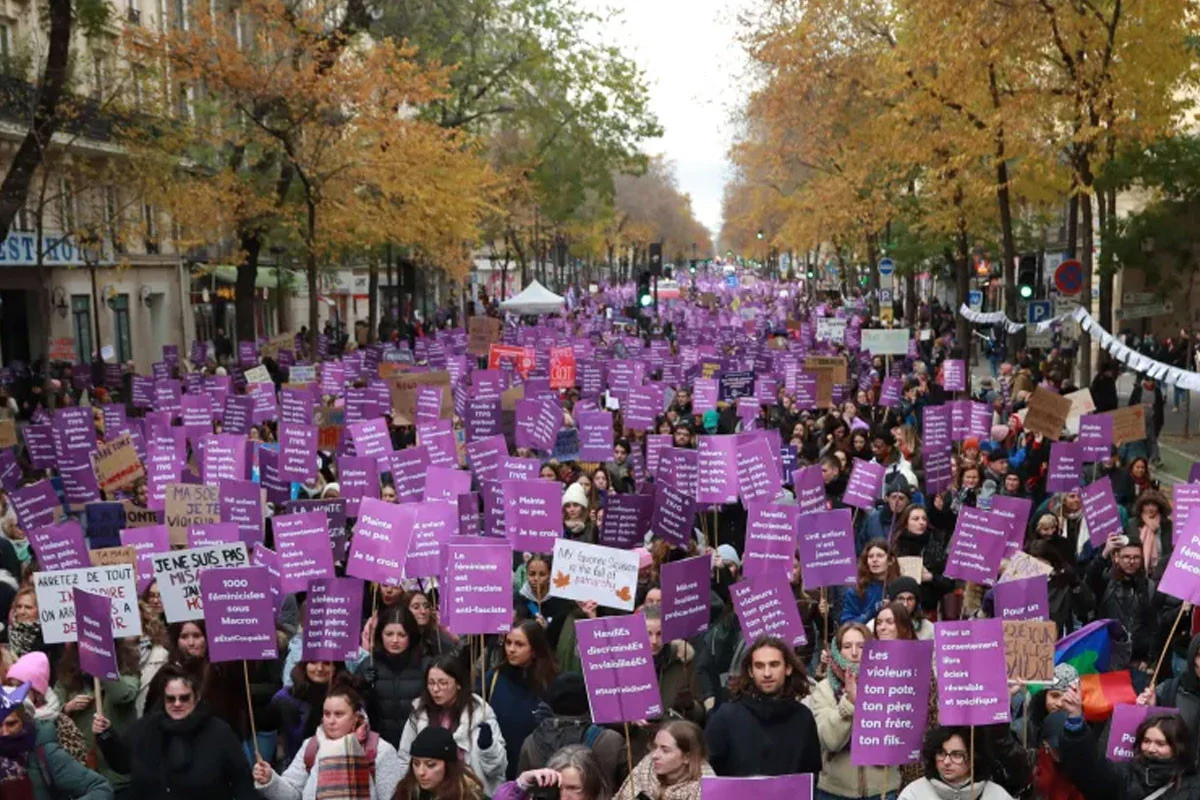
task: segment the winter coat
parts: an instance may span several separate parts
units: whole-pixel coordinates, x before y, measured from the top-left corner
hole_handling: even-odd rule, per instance
[[[1181,675],[1160,683],[1156,688],[1156,705],[1178,709],[1181,718],[1191,735],[1192,741],[1197,741],[1197,737],[1200,733],[1200,677],[1197,677],[1194,666],[1196,658],[1200,653],[1200,634],[1192,638],[1187,650],[1186,661],[1186,671]]]
[[[971,793],[971,784],[955,789],[939,780],[923,777],[905,788],[900,794],[898,800],[968,800],[969,796],[973,800],[1013,800],[1012,796],[1000,785],[989,781],[974,782],[974,794]]]
[[[318,752],[311,770],[307,766],[305,758],[309,740],[306,740],[282,776],[273,772],[269,783],[257,787],[259,793],[268,800],[315,800],[322,755]],[[371,800],[390,800],[407,770],[407,763],[402,765],[395,749],[380,736],[377,747],[371,784]],[[329,742],[322,728],[318,727],[315,737],[321,745]]]
[[[625,770],[625,739],[615,731],[592,724],[590,716],[572,717],[548,715],[542,719],[532,734],[526,739],[521,747],[517,769],[518,774],[528,770],[544,768],[552,755],[568,745],[585,744],[589,746],[611,786]]]
[[[665,714],[675,713],[698,724],[702,723],[704,714],[700,696],[695,660],[696,656],[692,647],[685,640],[676,640],[665,644],[658,656],[654,660],[655,668],[658,675],[662,706]]]
[[[634,800],[643,794],[654,800],[701,800],[701,780],[686,780],[665,788],[654,773],[651,756],[647,755],[635,766],[633,771],[626,779],[612,800]],[[714,776],[714,771],[708,762],[701,762],[701,776]]]
[[[1131,643],[1131,658],[1136,661],[1152,661],[1157,627],[1152,601],[1154,589],[1151,581],[1142,573],[1131,576],[1112,577],[1112,561],[1097,556],[1087,567],[1088,581],[1097,597],[1096,619],[1117,619],[1127,632]]]
[[[29,754],[27,764],[35,800],[56,800],[67,797],[71,800],[113,800],[113,787],[104,777],[82,765],[56,743],[56,730],[53,721],[41,721],[36,723],[35,750]]]
[[[425,684],[425,670],[430,660],[422,657],[419,649],[410,648],[396,657],[378,649],[372,658],[359,665],[358,674],[364,677],[368,685],[365,691],[368,717],[377,733],[394,747],[398,747],[405,726],[414,704],[421,694]]]
[[[714,699],[723,700],[727,676],[734,667],[733,658],[742,637],[740,626],[733,612],[727,612],[719,599],[713,601],[720,604],[721,611],[703,635],[700,649],[697,655],[696,671],[701,696],[700,700]]]
[[[110,721],[113,729],[120,735],[128,733],[137,721],[136,701],[140,692],[139,676],[122,675],[118,681],[101,680],[101,688],[104,714]],[[96,743],[92,727],[96,707],[93,701],[83,708],[68,715],[80,730],[89,749]],[[118,789],[125,787],[129,781],[128,776],[111,766],[101,752],[101,757],[95,769]],[[92,694],[92,685],[89,681],[85,690],[72,692],[59,685],[53,690],[64,705],[76,696]]]
[[[855,705],[845,693],[838,699],[828,676],[818,683],[806,701],[814,717],[821,747],[822,763],[817,785],[821,790],[845,797],[878,796],[885,792],[897,791],[900,787],[900,776],[898,771],[882,767],[858,767],[851,764],[850,741]]]
[[[1152,424],[1156,437],[1160,434],[1165,422],[1165,399],[1160,387],[1156,384],[1154,389],[1153,410],[1153,418],[1147,422]],[[1128,405],[1136,406],[1141,404],[1144,388],[1140,380],[1132,389]]]
[[[923,536],[916,536],[906,530],[898,533],[893,543],[893,551],[896,557],[920,557],[924,568],[934,577],[932,581],[920,583],[919,587],[921,608],[928,613],[936,609],[942,597],[955,589],[955,580],[943,576],[948,557],[948,551],[945,537],[940,530],[930,526]]]
[[[861,593],[856,588],[847,590],[843,599],[843,605],[839,620],[840,625],[849,622],[858,622],[864,624],[874,617],[876,612],[884,602],[885,587],[881,581],[872,581],[865,587],[865,592]]]
[[[709,761],[717,775],[735,777],[764,775],[769,776],[804,773],[818,773],[822,769],[820,742],[812,711],[796,699],[773,697],[751,693],[720,706],[710,718],[704,732],[709,750]]]
[[[473,695],[471,703],[462,713],[453,734],[460,751],[466,754],[466,761],[483,785],[487,795],[491,796],[504,780],[508,765],[506,739],[493,708],[478,695]],[[416,736],[430,724],[428,714],[419,700],[415,705],[405,725],[398,750],[402,776],[407,774],[411,758],[410,751]],[[492,737],[491,745],[483,749],[479,745],[480,727],[486,723],[490,728]]]
[[[306,739],[313,735],[318,724],[321,711],[317,711],[317,719],[312,718],[314,704],[310,698],[297,696],[295,686],[280,689],[272,699],[264,715],[257,720],[259,731],[275,730],[282,738],[283,746],[283,763],[289,764]],[[324,697],[324,692],[313,692],[313,697]]]
[[[140,659],[140,682],[135,702],[136,712],[139,718],[144,716],[148,694],[154,678],[158,672],[169,660],[168,650],[159,645],[151,645],[149,649],[142,652]]]
[[[129,795],[135,798],[170,798],[174,800],[215,800],[220,797],[235,800],[257,800],[250,767],[237,736],[225,721],[212,715],[205,703],[201,702],[183,724],[170,719],[160,707],[154,708],[125,735],[110,729],[97,737],[98,747],[114,770],[130,776]],[[170,754],[179,747],[184,757],[173,763]]]
[[[1061,763],[1068,776],[1088,800],[1143,800],[1161,786],[1178,780],[1178,785],[1161,794],[1158,800],[1200,800],[1200,778],[1193,768],[1185,771],[1172,764],[1147,764],[1141,757],[1129,762],[1108,762],[1097,745],[1096,736],[1087,725],[1073,726],[1069,721],[1060,746]]]
[[[537,726],[536,712],[543,699],[528,684],[521,671],[504,664],[497,670],[489,670],[483,677],[481,688],[485,687],[489,706],[499,724],[498,738],[507,746],[505,769],[508,779],[515,779],[522,744]],[[485,780],[485,785],[490,795],[500,781],[489,783]]]

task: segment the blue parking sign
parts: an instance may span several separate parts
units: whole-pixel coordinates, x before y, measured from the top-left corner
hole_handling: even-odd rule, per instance
[[[1046,300],[1040,301],[1031,301],[1028,305],[1027,320],[1029,324],[1034,324],[1050,318],[1052,314],[1051,306],[1051,302]]]

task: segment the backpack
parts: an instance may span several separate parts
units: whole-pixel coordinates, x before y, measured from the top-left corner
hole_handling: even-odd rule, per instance
[[[368,735],[364,748],[366,758],[368,762],[371,778],[374,779],[375,775],[376,759],[380,737],[378,733],[372,731]],[[304,751],[304,763],[307,772],[311,772],[314,767],[319,746],[318,739],[315,735],[309,738]]]

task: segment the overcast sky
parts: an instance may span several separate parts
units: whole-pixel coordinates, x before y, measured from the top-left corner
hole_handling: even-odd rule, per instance
[[[727,153],[732,133],[730,114],[744,99],[737,85],[744,71],[745,58],[736,38],[736,9],[744,0],[579,0],[584,7],[599,11],[609,7],[620,12],[620,19],[606,30],[609,41],[638,62],[648,78],[652,105],[665,131],[663,138],[646,143],[649,153],[661,153],[674,162],[680,189],[691,196],[695,216],[717,236],[721,223],[721,198],[728,167]]]

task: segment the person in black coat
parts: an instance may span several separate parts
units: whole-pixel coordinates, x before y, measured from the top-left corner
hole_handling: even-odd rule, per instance
[[[1116,381],[1118,371],[1116,363],[1110,359],[1106,358],[1102,361],[1099,371],[1091,382],[1090,389],[1097,414],[1116,410],[1119,406],[1119,402]]]
[[[816,774],[822,770],[821,746],[813,713],[800,702],[809,691],[804,668],[792,649],[777,637],[761,637],[749,649],[742,662],[740,674],[730,681],[731,701],[719,707],[709,720],[705,733],[709,751],[709,762],[719,776],[773,776],[805,773]]]
[[[365,691],[368,715],[374,729],[385,740],[397,748],[414,703],[424,689],[425,675],[428,660],[423,653],[420,626],[406,606],[398,604],[385,609],[380,616],[372,637],[373,646],[371,656],[359,665],[359,671],[367,685]]]
[[[257,800],[251,769],[237,736],[227,723],[213,715],[205,703],[199,700],[199,685],[193,675],[169,663],[160,670],[163,704],[149,709],[123,739],[116,733],[103,715],[97,714],[93,726],[97,745],[109,765],[117,772],[131,775],[130,796],[137,798],[178,798],[182,800],[214,800],[219,797],[234,800]]]

